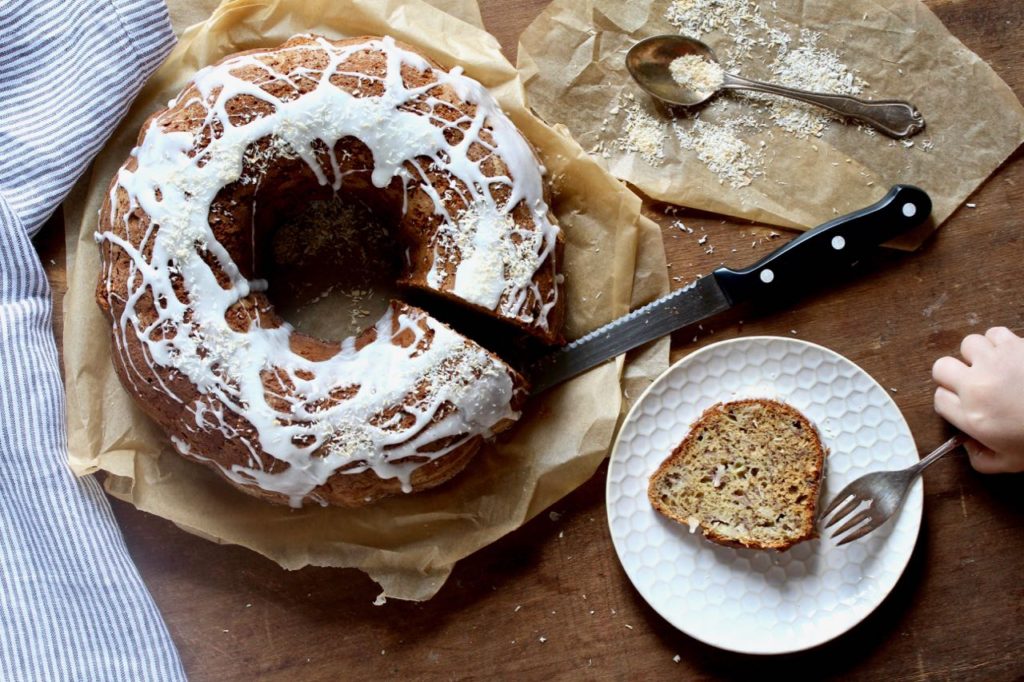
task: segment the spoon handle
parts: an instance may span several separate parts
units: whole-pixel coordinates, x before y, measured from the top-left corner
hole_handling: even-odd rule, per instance
[[[721,89],[749,90],[787,97],[826,108],[838,114],[863,121],[894,137],[908,137],[921,131],[925,126],[923,115],[909,102],[898,100],[887,100],[869,101],[843,95],[816,93],[747,79],[731,74],[725,74]]]

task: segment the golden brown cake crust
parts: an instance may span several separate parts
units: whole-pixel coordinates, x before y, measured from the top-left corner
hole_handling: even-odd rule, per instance
[[[817,537],[815,521],[826,451],[813,424],[795,408],[781,402],[764,399],[747,399],[712,405],[694,423],[683,440],[651,476],[648,489],[648,500],[659,513],[694,530],[699,527],[707,539],[726,546],[783,551],[800,542]]]
[[[462,302],[551,343],[560,340],[564,308],[559,272],[563,238],[556,226],[544,233],[537,212],[522,199],[508,211],[511,229],[523,235],[507,249],[514,256],[520,243],[547,245],[546,255],[533,276],[521,282],[516,302],[505,289],[495,310],[463,297],[456,283],[468,244],[438,212],[438,200],[452,220],[479,208],[469,200],[475,190],[439,164],[447,157],[418,156],[399,164],[398,175],[382,185],[375,176],[381,152],[349,133],[330,146],[314,141],[309,151],[290,148],[276,129],[245,146],[240,177],[223,184],[211,200],[206,222],[220,250],[176,236],[170,247],[159,241],[168,227],[151,219],[151,208],[169,202],[168,185],[140,189],[140,158],[148,158],[144,144],[188,135],[193,141],[187,155],[200,168],[220,162],[212,152],[233,126],[256,125],[276,113],[273,105],[247,93],[220,97],[228,86],[204,90],[203,70],[165,110],[154,113],[139,132],[138,147],[114,179],[99,217],[101,268],[96,300],[112,322],[115,370],[139,406],[165,429],[181,454],[211,467],[240,489],[273,502],[316,502],[357,507],[403,489],[420,490],[442,484],[464,468],[486,437],[509,427],[526,398],[525,381],[502,361],[414,307],[393,301],[384,320],[354,339],[356,353],[372,348],[389,357],[403,353],[410,364],[447,342],[451,358],[439,355],[430,377],[450,376],[455,403],[438,396],[437,383],[411,377],[405,395],[346,428],[392,432],[417,428],[408,441],[386,446],[377,459],[353,457],[315,485],[268,486],[294,466],[266,451],[267,431],[291,433],[294,449],[316,442],[316,451],[301,456],[315,467],[346,446],[341,432],[322,435],[316,415],[359,402],[360,380],[340,385],[315,400],[302,392],[321,377],[310,369],[341,355],[342,344],[289,330],[287,350],[298,358],[292,367],[265,363],[256,380],[274,420],[271,428],[249,411],[251,399],[217,397],[246,387],[224,367],[246,356],[208,344],[196,321],[199,292],[175,259],[154,262],[154,253],[196,252],[222,290],[243,289],[223,315],[231,338],[269,334],[285,325],[265,293],[246,284],[260,276],[261,249],[280,218],[296,205],[329,197],[338,189],[393,218],[408,260],[400,283]],[[317,80],[303,75],[326,67],[326,55],[346,54],[329,81],[355,103],[387,93],[389,71],[400,63],[399,88],[425,93],[400,105],[402,110],[428,120],[452,146],[475,134],[464,155],[487,183],[488,205],[510,204],[520,190],[513,169],[496,150],[508,130],[490,119],[474,134],[470,128],[479,106],[462,98],[439,65],[407,46],[372,37],[335,41],[303,35],[276,48],[233,54],[208,70],[231,65],[230,78],[259,88],[283,108],[315,93]],[[175,347],[176,339],[197,346],[196,356],[209,365],[219,391],[198,388],[193,360]],[[150,280],[150,260],[163,278],[163,291]],[[153,354],[171,346],[173,367]],[[447,425],[464,413],[465,431]],[[185,312],[172,319],[167,312],[179,302]],[[187,186],[182,201],[204,189]],[[221,103],[226,121],[210,114]],[[411,54],[391,63],[392,50]],[[426,421],[418,410],[431,401]],[[294,416],[299,401],[303,418]]]

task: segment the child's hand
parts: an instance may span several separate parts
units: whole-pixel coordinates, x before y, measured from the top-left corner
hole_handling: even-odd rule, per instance
[[[933,365],[932,374],[938,385],[934,398],[935,411],[978,442],[965,445],[974,469],[984,473],[1015,472],[1024,471],[1024,340],[1005,327],[993,327],[983,335],[973,334],[964,338],[961,345],[961,354],[965,362],[949,357],[939,358]]]

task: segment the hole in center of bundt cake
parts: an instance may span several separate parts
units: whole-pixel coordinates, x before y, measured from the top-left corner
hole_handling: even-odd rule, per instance
[[[238,241],[222,226],[218,233],[245,277],[267,281],[267,295],[279,315],[290,322],[297,330],[315,338],[339,340],[359,333],[376,322],[399,290],[396,285],[403,251],[395,236],[401,205],[401,185],[398,179],[382,189],[372,185],[373,155],[363,143],[351,137],[337,141],[332,156],[324,144],[314,146],[322,177],[288,145],[275,138],[260,139],[246,150],[242,181],[226,187],[218,201],[227,203],[225,212],[237,218],[246,205],[252,206],[248,220],[237,220]],[[342,178],[338,192],[328,182],[340,171]],[[251,203],[239,200],[248,193]],[[211,222],[218,216],[211,210]]]
[[[270,236],[264,258],[268,292],[279,314],[302,332],[318,338],[341,338],[357,334],[377,320],[398,292],[395,282],[399,271],[398,253],[388,229],[366,203],[352,196],[335,195],[326,199],[317,199],[297,207],[295,212],[284,217]]]

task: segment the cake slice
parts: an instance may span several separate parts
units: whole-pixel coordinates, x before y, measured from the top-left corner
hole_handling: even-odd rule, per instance
[[[814,523],[826,452],[814,427],[799,411],[783,403],[764,399],[747,399],[714,405],[706,410],[692,427],[687,435],[651,477],[648,490],[649,501],[657,511],[695,531],[699,527],[706,538],[723,545],[783,551],[800,542],[817,536]]]

